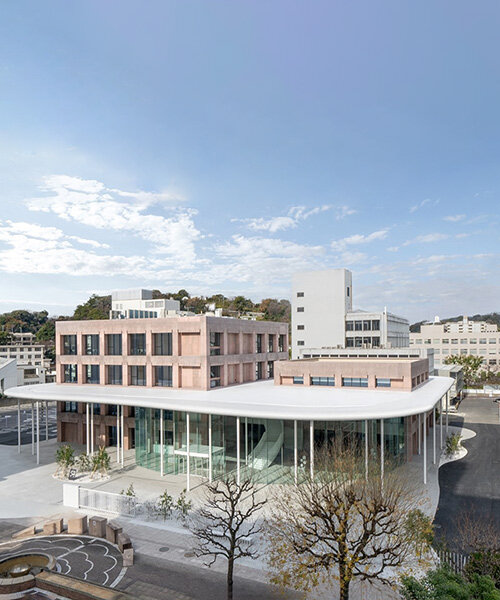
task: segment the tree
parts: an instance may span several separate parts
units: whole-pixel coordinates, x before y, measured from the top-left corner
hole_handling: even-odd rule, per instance
[[[245,478],[239,484],[233,475],[228,475],[224,479],[209,483],[206,488],[206,504],[199,512],[191,528],[198,541],[198,546],[195,551],[198,557],[206,556],[211,557],[208,566],[214,564],[219,557],[225,558],[227,562],[227,600],[233,600],[233,576],[235,562],[242,557],[257,558],[258,554],[255,545],[255,538],[261,531],[261,526],[256,519],[258,513],[266,503],[266,499],[258,501],[256,496],[257,492],[251,479]]]
[[[84,304],[78,305],[73,314],[72,320],[101,320],[109,318],[109,312],[111,309],[111,296],[101,296],[93,294]]]
[[[444,364],[454,364],[462,366],[463,370],[464,384],[466,388],[473,383],[478,373],[478,371],[482,364],[482,357],[470,355],[449,355],[444,360]]]
[[[62,445],[57,449],[56,454],[56,463],[58,467],[56,474],[61,471],[63,478],[67,477],[69,469],[75,464],[75,452],[72,446],[68,445]]]
[[[101,476],[106,475],[110,467],[110,458],[109,454],[104,446],[100,446],[97,452],[92,455],[92,466],[91,479],[97,471],[100,471]]]
[[[36,340],[40,342],[43,341],[55,341],[55,321],[51,319],[46,322],[36,333]]]
[[[11,343],[12,341],[12,335],[9,333],[5,331],[0,331],[0,345],[7,345]]]
[[[303,483],[279,490],[268,526],[269,562],[272,582],[280,587],[308,591],[320,584],[334,580],[338,582],[341,600],[348,600],[350,584],[356,578],[374,583],[377,579],[387,583],[391,569],[405,566],[415,560],[416,546],[422,545],[424,537],[418,529],[418,520],[414,520],[410,528],[407,516],[419,506],[419,495],[412,483],[394,470],[386,472],[383,483],[375,465],[369,464],[368,475],[365,479],[363,457],[356,446],[345,447],[339,442],[317,453],[314,468],[314,476],[307,475]]]

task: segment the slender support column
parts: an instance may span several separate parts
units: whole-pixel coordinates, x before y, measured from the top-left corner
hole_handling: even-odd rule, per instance
[[[312,419],[310,422],[310,471],[311,479],[314,475],[314,422]]]
[[[239,486],[240,482],[240,417],[237,417],[236,422],[236,432],[237,454],[237,483]]]
[[[433,425],[432,430],[433,428],[433,464],[436,464],[436,406],[434,406],[432,410],[433,410]]]
[[[20,399],[18,399],[17,419],[18,437],[18,453],[22,452],[21,451],[21,420],[20,403]]]
[[[212,459],[212,415],[208,415],[208,422],[209,452],[209,482],[212,482],[212,478],[213,476],[212,472],[213,468]]]
[[[368,448],[369,450],[368,441],[368,420],[365,420],[364,424],[365,442],[365,478],[367,481],[368,477]]]
[[[32,452],[32,457],[35,453],[35,431],[34,427],[35,425],[34,408],[34,404],[32,400],[31,405],[31,422]]]
[[[94,452],[94,405],[95,404],[91,403],[90,408],[90,446],[91,454],[95,453]]]
[[[164,412],[162,408],[160,411],[160,474],[163,478],[164,474]]]
[[[120,405],[117,405],[116,422],[116,462],[120,464],[120,442],[121,438],[120,433]]]
[[[447,391],[446,396],[446,433],[448,436],[449,424],[449,391]]]
[[[245,465],[248,466],[248,419],[249,418],[245,417]]]
[[[380,444],[381,442],[380,448],[381,470],[381,481],[383,486],[384,480],[384,464],[385,460],[384,451],[385,450],[384,445],[384,436],[384,421],[382,418],[380,421]]]
[[[421,455],[421,416],[419,413],[418,418],[418,455]]]
[[[125,407],[121,406],[120,416],[121,416],[120,428],[121,438],[121,465],[123,469],[124,463],[124,408]]]
[[[90,436],[89,417],[89,405],[90,404],[86,403],[86,454],[89,455],[90,453]]]
[[[440,401],[440,448],[442,451],[443,447],[443,399],[441,396]]]
[[[294,481],[296,485],[298,481],[298,458],[297,437],[297,422],[298,421],[294,420]]]
[[[48,441],[49,436],[48,433],[48,426],[49,412],[49,408],[48,401],[46,401],[45,404],[45,441]]]
[[[427,483],[427,450],[426,427],[426,416],[424,412],[423,425],[423,476],[423,480],[425,486]]]
[[[187,477],[186,478],[186,488],[189,493],[190,489],[190,417],[189,413],[186,413],[186,434],[187,454],[186,459],[187,457],[186,473]]]
[[[39,411],[39,407],[40,403],[36,401],[36,454],[37,466],[40,462],[40,428]]]

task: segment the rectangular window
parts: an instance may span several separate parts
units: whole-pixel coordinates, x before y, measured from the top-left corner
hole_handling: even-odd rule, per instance
[[[371,322],[372,321],[367,320],[363,321],[363,330],[366,331],[370,331],[371,329]]]
[[[168,365],[164,366],[154,366],[154,385],[162,387],[172,387],[173,383],[172,374],[172,365]]]
[[[368,378],[344,377],[342,379],[342,385],[345,387],[368,387]]]
[[[77,413],[78,411],[78,403],[76,402],[65,402],[64,405],[64,411],[62,412],[69,413]]]
[[[142,365],[135,365],[129,367],[129,385],[134,386],[146,386],[146,367]]]
[[[362,331],[363,329],[363,322],[361,321],[354,321],[354,330],[357,331]]]
[[[376,387],[382,387],[387,388],[391,387],[391,379],[389,378],[376,378]]]
[[[305,341],[303,340],[298,340],[297,343],[298,346],[303,346],[305,345]]]
[[[479,344],[486,344],[487,342],[486,338],[480,338],[479,340]]]
[[[161,356],[172,355],[172,332],[167,332],[165,333],[153,333],[153,354],[157,356]]]
[[[221,367],[219,366],[211,366],[210,369],[210,388],[220,387],[221,383]]]
[[[297,325],[297,330],[304,330],[305,328],[305,326],[303,325]]]
[[[273,334],[268,334],[268,352],[272,353],[272,352],[276,351],[274,350],[275,346],[275,335]]]
[[[489,338],[489,343],[491,344],[495,344],[496,342],[496,338]]]
[[[94,415],[100,415],[101,413],[101,408],[100,404],[96,403],[94,403],[93,406],[93,411],[92,411]]]
[[[354,339],[352,338],[346,338],[346,347],[351,348],[349,347],[354,347]]]
[[[85,379],[85,383],[90,384],[100,384],[100,372],[99,365],[84,365]]]
[[[468,352],[467,349],[463,348],[461,349],[460,350],[460,354],[467,355]]]
[[[449,343],[449,339],[442,339],[442,344],[447,344]]]
[[[304,311],[304,307],[297,307],[297,312],[299,312],[303,313]]]
[[[110,416],[117,416],[117,405],[108,405],[107,410],[107,414]]]
[[[304,383],[304,379],[303,376],[294,376],[293,379],[293,384],[302,384]]]
[[[380,345],[380,337],[373,337],[372,340],[372,347],[379,347]]]
[[[143,332],[138,334],[128,334],[129,342],[129,355],[146,355],[146,336]]]
[[[256,334],[256,353],[262,353],[263,349],[263,335],[261,334]]]
[[[354,329],[354,324],[352,320],[348,320],[347,322],[346,320],[346,331],[353,331]]]
[[[87,355],[99,355],[99,334],[93,334],[89,335],[83,335],[83,353]]]
[[[471,338],[469,341],[470,344],[477,344],[477,339],[475,338]]]
[[[122,385],[123,381],[122,380],[122,365],[106,365],[107,374],[106,372],[107,380],[107,385]]]
[[[279,336],[278,345],[278,351],[280,352],[284,352],[286,351],[285,346],[286,341],[286,337],[284,334],[280,334]]]
[[[62,335],[62,355],[77,355],[77,335]]]
[[[466,338],[462,338],[461,340],[460,338],[460,344],[462,344],[463,345],[468,343],[468,340]]]
[[[64,366],[64,383],[78,383],[77,370],[77,365],[75,364],[67,364],[65,365]]]
[[[451,339],[451,344],[458,344],[458,339]]]
[[[380,320],[372,320],[372,330],[376,331],[380,330]]]
[[[257,362],[256,365],[256,380],[260,380],[263,379],[263,362]]]
[[[304,297],[304,292],[297,292],[297,297]]]
[[[274,361],[268,361],[267,366],[267,378],[270,379],[274,377]]]
[[[335,386],[335,378],[333,377],[311,377],[310,380],[310,385],[329,386]]]
[[[122,355],[122,334],[105,334],[105,351],[106,355]]]

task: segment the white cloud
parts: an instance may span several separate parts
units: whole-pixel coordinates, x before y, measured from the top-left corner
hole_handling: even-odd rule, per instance
[[[142,191],[130,192],[107,188],[101,182],[62,175],[54,175],[44,178],[42,188],[46,195],[26,200],[29,210],[54,214],[67,221],[74,221],[98,229],[116,231],[139,237],[155,245],[155,252],[175,256],[181,266],[190,266],[196,261],[195,242],[202,236],[194,223],[193,217],[198,213],[195,209],[181,208],[171,205],[180,200],[165,192],[157,194]],[[169,212],[168,216],[147,213],[146,210],[160,204],[163,212]]]
[[[331,244],[332,249],[336,251],[342,251],[347,247],[353,245],[357,245],[370,243],[377,240],[381,240],[386,238],[389,230],[385,229],[383,230],[379,230],[367,235],[357,234],[337,240],[332,241]]]
[[[419,203],[415,205],[410,208],[410,213],[413,213],[419,210],[428,205],[434,206],[438,204],[439,204],[439,200],[432,200],[428,198],[426,198]]]
[[[449,234],[437,233],[432,233],[430,234],[426,234],[417,236],[410,240],[405,241],[402,245],[407,246],[412,244],[427,243],[432,243],[450,238]]]
[[[456,215],[452,215],[446,216],[442,219],[449,222],[458,222],[463,221],[466,217],[466,215],[464,214],[458,214]]]

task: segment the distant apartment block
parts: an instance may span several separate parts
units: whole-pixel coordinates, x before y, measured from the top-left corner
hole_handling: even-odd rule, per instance
[[[4,394],[5,390],[18,385],[16,360],[10,359],[0,358],[0,394]]]
[[[30,333],[12,333],[13,340],[11,344],[3,345],[0,346],[0,359],[15,359],[17,366],[17,385],[24,385],[42,383],[46,383],[46,372],[49,366],[49,361],[44,359],[44,345],[36,343],[34,334]]]
[[[451,355],[474,355],[482,357],[483,367],[495,371],[500,367],[500,332],[497,326],[483,321],[470,321],[465,315],[461,321],[455,322],[441,322],[438,318],[432,323],[422,324],[420,332],[410,333],[410,343],[412,347],[432,348],[434,352],[435,364],[437,369],[444,364],[444,359]]]
[[[172,299],[153,299],[153,294],[151,290],[141,289],[133,289],[131,290],[123,290],[112,292],[112,306],[110,314],[111,319],[153,318],[163,318],[180,314],[180,302]]]
[[[329,270],[298,273],[293,277],[292,294],[292,359],[300,358],[305,352],[310,354],[309,349],[328,348],[382,348],[409,347],[409,320],[390,313],[385,309],[380,312],[367,312],[353,309],[352,273],[346,269]]]

